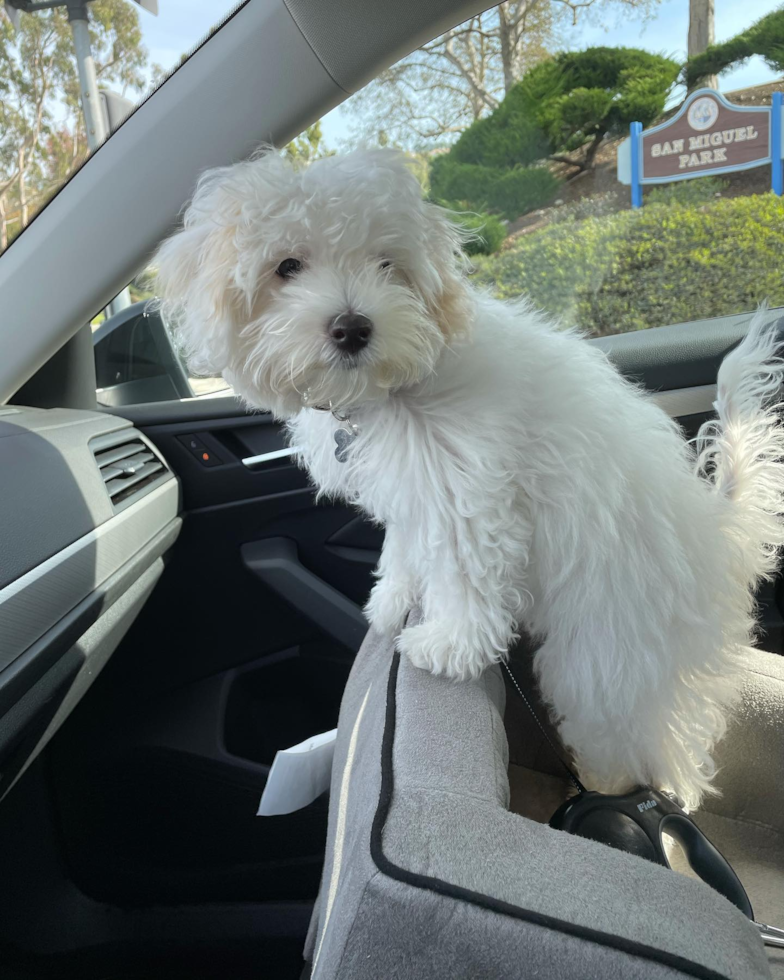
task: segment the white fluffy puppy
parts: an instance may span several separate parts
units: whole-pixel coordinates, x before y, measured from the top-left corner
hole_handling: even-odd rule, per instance
[[[375,150],[328,158],[298,172],[273,153],[203,175],[180,231],[162,245],[156,261],[164,307],[178,327],[196,371],[222,374],[246,401],[288,421],[291,436],[321,493],[345,498],[386,527],[386,539],[367,613],[376,628],[397,635],[398,648],[418,666],[458,679],[472,677],[503,657],[520,627],[542,640],[535,663],[542,691],[588,786],[613,793],[643,782],[672,791],[696,806],[714,774],[710,751],[725,729],[725,712],[736,686],[738,652],[753,637],[753,586],[773,573],[781,542],[784,440],[771,406],[783,377],[774,334],[759,316],[745,342],[725,359],[718,379],[718,424],[702,433],[700,454],[693,454],[676,425],[642,393],[620,376],[599,350],[520,303],[505,304],[472,289],[463,274],[459,232],[446,212],[422,200],[419,186],[398,154]],[[425,614],[422,624],[403,629],[407,611],[419,601]]]

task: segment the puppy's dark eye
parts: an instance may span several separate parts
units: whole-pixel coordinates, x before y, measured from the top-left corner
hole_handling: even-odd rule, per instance
[[[385,269],[389,268],[393,265],[392,264],[391,260],[382,260],[380,264],[380,269]]]
[[[276,271],[277,275],[285,279],[291,278],[297,274],[302,268],[302,263],[300,260],[293,258],[287,258],[281,262]]]

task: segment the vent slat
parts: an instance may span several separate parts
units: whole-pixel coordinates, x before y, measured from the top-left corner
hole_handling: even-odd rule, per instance
[[[168,468],[139,436],[132,430],[125,435],[129,441],[103,448],[107,444],[103,439],[95,441],[94,455],[100,470],[101,476],[115,510],[121,506],[125,506],[159,484],[169,473]]]
[[[125,443],[107,450],[96,452],[95,457],[98,463],[101,468],[109,464],[146,450],[148,448],[140,441],[132,441],[134,442]]]
[[[107,489],[112,500],[125,491],[139,483],[147,479],[154,474],[163,470],[163,464],[156,460],[155,462],[146,464],[136,471],[134,475],[123,478],[119,478],[108,481],[106,484]]]
[[[106,481],[117,475],[128,476],[133,476],[135,472],[145,464],[157,460],[152,452],[148,451],[136,453],[126,458],[123,458],[114,463],[101,467],[101,473]]]

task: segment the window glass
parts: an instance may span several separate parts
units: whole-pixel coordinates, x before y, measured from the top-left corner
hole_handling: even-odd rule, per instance
[[[97,385],[101,388],[107,388],[112,386],[159,376],[165,373],[149,323],[149,319],[139,314],[118,325],[103,341],[95,345]]]
[[[763,301],[784,305],[784,209],[770,147],[776,135],[772,107],[784,86],[784,62],[777,40],[784,32],[784,10],[758,0],[739,5],[726,0],[588,0],[508,0],[422,46],[308,129],[280,152],[303,163],[358,147],[391,146],[405,151],[426,196],[448,208],[476,234],[469,246],[475,280],[503,298],[529,297],[536,306],[591,335],[598,336],[749,311]],[[75,72],[73,41],[63,9],[0,19],[0,245],[3,249],[90,152]],[[95,0],[89,7],[99,86],[136,103],[229,8],[229,3],[166,0],[157,19],[128,0]],[[192,377],[160,321],[126,325],[129,308],[152,298],[152,278],[143,273],[93,323],[101,398],[207,397],[229,391],[223,379]],[[634,190],[631,124],[641,123],[639,172],[645,180]],[[30,66],[46,51],[53,56],[48,74],[35,75]]]
[[[147,269],[92,322],[98,402],[112,406],[145,402],[231,394],[231,389],[221,377],[200,377],[192,375],[174,336],[150,302],[155,297],[151,287],[153,279],[152,270]]]
[[[157,17],[147,8],[158,6],[146,0],[92,0],[81,8],[86,11],[89,48],[84,39],[84,21],[70,20],[65,0],[59,5],[29,13],[14,8],[14,0],[0,2],[0,253],[19,235],[52,196],[84,162],[95,147],[117,129],[130,112],[214,29],[236,4],[235,0],[161,0]],[[101,110],[94,118],[82,92],[96,86]],[[80,67],[87,70],[87,86],[80,85]]]
[[[534,304],[594,337],[748,311],[764,300],[784,305],[784,211],[768,156],[774,93],[784,91],[784,61],[779,40],[784,32],[784,8],[759,0],[739,4],[726,0],[596,0],[581,4],[560,0],[509,0],[437,38],[388,70],[309,130],[294,151],[308,158],[361,145],[392,145],[406,150],[428,197],[449,207],[480,236],[472,245],[474,277],[504,299],[528,295]],[[632,207],[630,126],[638,121],[647,131],[672,121],[672,126],[642,138],[643,173],[663,181],[641,185],[641,207]],[[734,109],[713,98],[717,91]],[[780,181],[780,146],[776,161]]]

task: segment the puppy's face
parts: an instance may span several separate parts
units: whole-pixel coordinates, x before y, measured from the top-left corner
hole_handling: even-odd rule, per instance
[[[274,153],[202,176],[181,230],[161,246],[156,262],[163,309],[178,330],[195,373],[220,373],[251,406],[273,410],[280,417],[290,416],[306,405],[349,408],[419,382],[432,371],[446,342],[469,328],[471,301],[459,271],[460,231],[441,209],[422,201],[419,186],[400,155],[390,151],[371,151],[324,159],[298,172]]]

